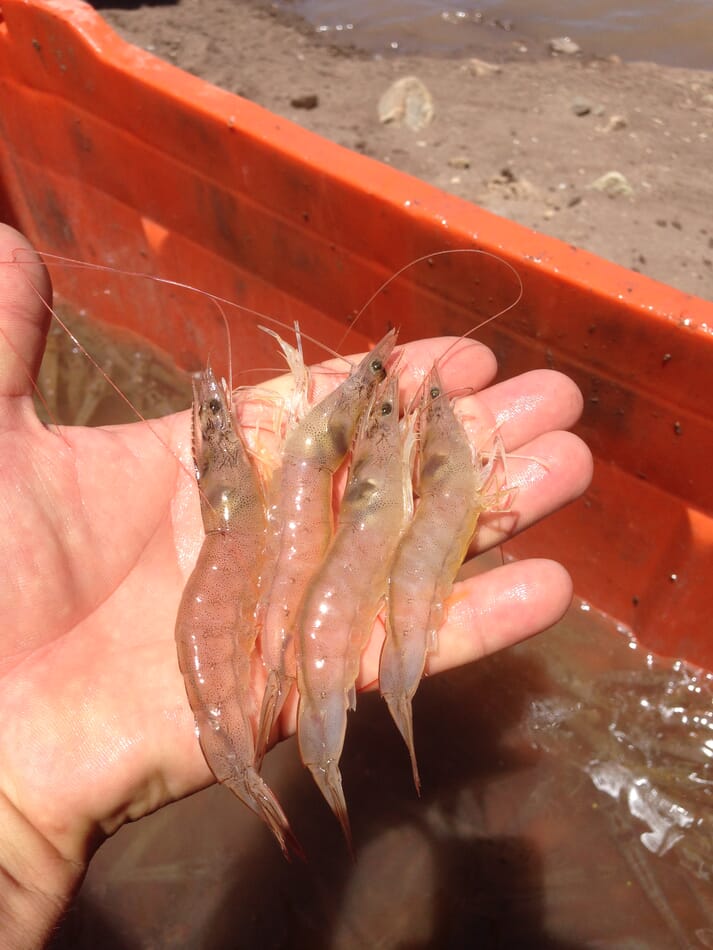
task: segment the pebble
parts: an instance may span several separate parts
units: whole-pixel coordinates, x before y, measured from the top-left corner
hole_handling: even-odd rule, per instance
[[[311,110],[316,108],[319,104],[319,98],[317,94],[308,94],[296,97],[290,100],[290,103],[292,107],[299,109]]]
[[[598,178],[589,185],[590,188],[604,193],[613,198],[621,196],[630,196],[634,194],[634,190],[624,175],[617,171],[609,171]]]
[[[456,169],[467,169],[471,167],[471,159],[466,155],[454,155],[448,159],[448,165]]]
[[[475,76],[480,78],[501,73],[502,69],[501,66],[473,57],[468,60],[467,67],[469,71]]]
[[[584,117],[592,112],[592,105],[585,99],[577,97],[572,101],[572,110],[576,116]]]
[[[628,123],[627,118],[623,115],[616,114],[609,117],[608,121],[602,126],[597,126],[597,131],[605,133],[608,133],[621,130],[627,127]]]
[[[418,131],[429,125],[435,113],[433,98],[424,83],[416,76],[405,76],[393,83],[380,98],[378,104],[378,113],[380,122],[403,124],[414,131]]]
[[[551,38],[547,44],[551,53],[561,55],[575,55],[581,51],[580,46],[568,36]]]

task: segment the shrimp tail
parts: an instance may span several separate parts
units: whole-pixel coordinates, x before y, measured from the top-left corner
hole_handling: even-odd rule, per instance
[[[340,824],[351,856],[354,857],[352,834],[346,803],[343,791],[341,773],[337,763],[331,760],[326,766],[310,765],[308,766],[315,782]]]
[[[421,784],[416,757],[413,728],[412,699],[403,693],[401,694],[382,694],[387,704],[392,717],[407,747],[410,757],[414,784],[418,795],[421,796]]]
[[[353,858],[352,834],[342,784],[342,779],[338,764],[345,737],[347,713],[346,695],[332,695],[329,701],[322,705],[306,701],[303,694],[300,698],[297,734],[300,753],[303,763],[310,771],[317,786],[341,825],[350,853]]]
[[[260,712],[255,745],[255,767],[259,772],[265,755],[273,727],[277,721],[294,681],[293,677],[284,675],[276,670],[270,670],[267,679]]]
[[[275,837],[285,857],[290,860],[292,854],[304,860],[304,852],[291,829],[287,818],[275,795],[253,767],[249,767],[240,775],[233,774],[221,782],[227,787],[256,814],[263,820]]]

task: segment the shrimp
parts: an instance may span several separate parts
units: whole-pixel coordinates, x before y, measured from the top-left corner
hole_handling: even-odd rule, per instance
[[[254,615],[258,581],[257,565],[265,540],[265,510],[258,478],[242,439],[233,424],[227,390],[218,384],[210,368],[194,377],[193,454],[201,496],[201,508],[205,537],[196,565],[186,585],[179,608],[175,632],[178,656],[202,751],[213,774],[266,823],[275,836],[285,856],[289,856],[288,846],[300,853],[286,817],[275,796],[254,768],[254,744],[250,687],[251,659],[256,639]]]
[[[267,509],[267,539],[260,580],[260,593],[256,615],[267,679],[259,721],[255,762],[260,766],[270,734],[295,680],[295,656],[293,628],[307,586],[327,551],[333,532],[332,496],[333,478],[351,446],[360,418],[368,406],[376,387],[386,376],[384,365],[393,350],[396,332],[391,329],[337,389],[311,409],[300,423],[288,433],[283,450],[282,463],[270,486]]]
[[[480,514],[488,505],[483,491],[492,474],[494,455],[484,464],[473,452],[466,433],[442,387],[435,365],[427,378],[421,415],[419,499],[415,514],[402,535],[394,560],[389,581],[386,635],[380,660],[379,679],[380,691],[407,746],[411,760],[414,783],[419,794],[421,787],[413,740],[412,701],[424,671],[427,655],[436,651],[438,631],[445,619],[447,600],[476,528]]]
[[[348,710],[356,706],[355,686],[361,655],[386,592],[389,569],[405,520],[405,498],[398,415],[398,378],[392,376],[363,420],[354,447],[350,471],[332,544],[304,599],[296,626],[297,680],[299,694],[298,739],[301,756],[342,827],[351,849],[350,830],[339,765],[345,736]]]

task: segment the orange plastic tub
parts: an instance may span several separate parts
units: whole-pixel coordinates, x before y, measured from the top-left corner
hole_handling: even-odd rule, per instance
[[[328,344],[339,345],[349,316],[387,276],[411,259],[446,248],[477,247],[499,256],[516,268],[525,287],[522,301],[514,311],[484,328],[479,337],[495,350],[503,377],[541,366],[555,367],[574,378],[585,395],[585,413],[577,430],[596,454],[595,479],[585,497],[508,545],[512,554],[554,556],[571,570],[578,595],[635,630],[647,647],[713,668],[713,638],[707,633],[713,572],[713,405],[713,305],[502,219],[378,163],[344,150],[232,94],[225,93],[121,41],[89,6],[67,0],[2,0],[0,19],[0,212],[47,252],[178,279],[302,325]],[[464,255],[442,258],[408,272],[371,305],[346,347],[354,350],[392,323],[401,326],[401,339],[464,331],[513,301],[517,287],[511,272],[494,258]],[[121,300],[103,293],[101,278],[61,268],[53,276],[60,296],[103,320],[129,326],[171,351],[180,364],[194,366],[223,341],[214,313],[200,297],[181,299],[172,312],[156,307],[151,284],[132,281]],[[252,332],[239,347],[247,364],[265,365],[272,344]],[[245,334],[253,325],[233,314]]]

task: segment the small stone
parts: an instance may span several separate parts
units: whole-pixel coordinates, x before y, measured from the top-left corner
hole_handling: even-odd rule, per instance
[[[555,210],[551,208],[547,208],[543,213],[543,218],[546,220],[551,220],[555,215]]]
[[[469,157],[465,155],[454,155],[448,159],[448,165],[453,168],[463,170],[471,167],[471,161]]]
[[[616,114],[609,117],[608,121],[602,126],[597,126],[597,131],[605,133],[610,133],[614,131],[618,131],[624,129],[628,125],[628,121],[624,115]]]
[[[550,52],[556,55],[575,55],[582,51],[580,46],[567,35],[562,37],[556,37],[549,40],[548,45]]]
[[[429,125],[433,118],[435,109],[431,94],[421,80],[414,76],[405,76],[393,83],[380,98],[378,105],[379,120],[384,124],[391,123],[403,124],[414,131],[418,131]]]
[[[630,196],[634,193],[633,189],[627,179],[622,173],[615,171],[609,171],[598,178],[589,185],[590,188],[604,193],[611,197]]]
[[[591,104],[585,99],[577,97],[572,101],[572,110],[575,115],[580,117],[588,115],[592,110]]]
[[[290,99],[290,105],[295,108],[299,109],[310,110],[315,109],[319,104],[319,98],[317,94],[307,94]]]
[[[484,60],[476,58],[470,58],[467,64],[468,70],[475,76],[480,78],[501,73],[503,69],[499,65],[490,63]]]

